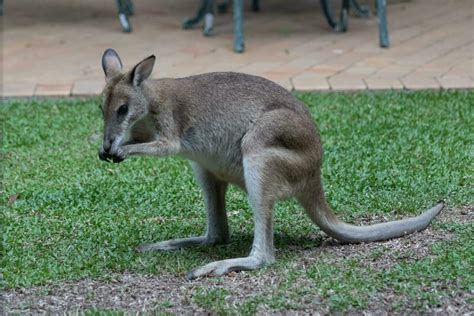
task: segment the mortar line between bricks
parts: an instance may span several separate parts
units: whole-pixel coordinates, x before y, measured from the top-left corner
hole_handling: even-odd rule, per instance
[[[342,55],[332,56],[326,59],[325,59],[321,62],[313,64],[310,66],[300,71],[291,77],[292,78],[304,72],[309,69],[327,62],[334,58],[336,58],[345,55],[346,53]],[[424,24],[420,22],[415,25],[411,24],[407,24],[400,27],[395,28],[391,29],[392,33],[394,31],[401,30],[405,28],[412,28],[416,26],[417,25],[422,25]],[[348,53],[353,51],[353,50],[362,46],[361,42],[356,42],[351,48],[347,50]],[[358,62],[354,62],[349,66],[339,71],[334,74],[335,75],[354,65],[354,64]],[[435,16],[441,16],[446,15],[444,11],[441,12],[436,14]],[[331,42],[332,41],[328,39],[328,41],[320,45],[316,47],[324,47],[327,42]],[[367,44],[368,42],[372,42],[372,38],[367,38],[367,41],[362,44]],[[299,45],[292,49],[294,49],[308,44],[306,43]],[[383,53],[378,53],[375,55],[380,55]],[[292,61],[298,58],[299,57],[295,57]],[[404,41],[399,42],[403,44]],[[430,32],[425,32],[428,33]],[[290,51],[291,53],[291,48]]]
[[[418,38],[426,35],[435,31],[437,31],[443,28],[442,25],[441,27],[433,28],[427,28],[427,30],[421,33],[417,33],[417,35],[415,35],[405,40],[399,42],[399,44],[404,44],[410,41],[414,40]],[[396,61],[394,61],[385,66],[383,66],[378,69],[372,74],[367,78],[369,78],[379,73],[383,70],[387,68],[396,64]],[[434,43],[429,43],[431,44],[427,46],[422,49],[417,50],[411,53],[411,55],[417,53],[421,50],[428,48],[438,43],[443,41],[444,40],[439,40]],[[382,54],[383,53],[378,53],[373,56],[381,56]],[[446,35],[445,37],[442,38],[446,38]]]
[[[293,81],[293,79],[291,76],[289,79],[291,87],[291,91],[295,91],[295,85]]]
[[[369,90],[369,86],[368,83],[367,83],[365,78],[362,78],[362,81],[366,87],[366,90]]]
[[[331,84],[330,79],[329,81],[329,77],[326,77],[325,79],[329,87],[329,91],[335,91],[332,85]]]
[[[366,42],[358,43],[361,45],[355,45],[348,50],[347,53],[345,53],[341,55],[336,56],[332,56],[324,60],[323,59],[323,63],[327,63],[326,62],[337,58],[352,52],[357,48],[367,44],[368,38]],[[355,65],[358,61],[354,61],[353,63],[342,69],[327,77],[328,81],[333,77],[339,74]],[[403,41],[402,41],[398,43],[403,43],[410,40],[423,35],[428,34],[434,30],[432,29],[427,28],[427,31],[422,33],[418,33],[418,34]],[[389,67],[387,66],[385,67],[380,68],[382,69],[376,69],[370,74],[363,77],[364,79],[365,77],[369,78],[376,74],[379,70]],[[299,73],[303,72],[322,63],[317,63],[307,68]],[[380,52],[373,55],[375,56],[379,56],[384,55],[382,54],[384,53]],[[423,25],[423,23],[418,23],[418,25]],[[407,27],[411,27],[415,26],[411,25]],[[390,64],[391,65],[395,64],[395,62]],[[299,74],[295,74],[292,78],[297,75]],[[440,14],[436,16],[440,16],[443,14]]]
[[[403,90],[408,90],[408,89],[404,82],[399,78],[395,79],[399,81],[399,82],[403,88]]]
[[[442,88],[443,90],[445,89],[442,83],[439,79],[438,77],[433,77],[433,78],[438,84],[441,90]]]
[[[351,55],[348,53],[351,53],[356,49],[363,46],[367,45],[367,44],[370,40],[368,37],[365,42],[361,42],[359,41],[354,43],[354,45],[349,48],[344,54],[331,56],[327,57],[327,58],[304,69],[291,76],[290,78],[292,78],[305,72],[316,66],[325,64],[329,61],[342,57],[345,55]],[[344,70],[349,68],[353,66],[353,65],[357,63],[357,61],[355,61],[346,67],[341,70],[337,71],[332,75],[328,75],[325,80],[329,80],[332,76],[336,75]]]
[[[318,63],[314,63],[307,67],[302,70],[299,71],[293,75],[290,76],[290,79],[308,70],[317,65],[318,65]],[[282,66],[292,62],[301,57],[296,57],[292,58],[289,62],[284,63],[278,66]],[[327,39],[329,40],[323,42],[319,45],[314,48],[324,47],[329,41],[331,40]],[[253,61],[251,61],[243,66],[236,69],[238,70],[245,67],[255,62]],[[325,62],[335,56],[331,56],[323,60],[323,62]],[[309,44],[307,43],[296,46],[298,47]],[[290,51],[291,53],[291,48]]]
[[[419,69],[423,66],[436,60],[437,59],[441,58],[458,49],[471,44],[474,43],[474,40],[470,40],[469,42],[465,43],[450,49],[446,52],[431,59],[430,59],[427,61],[421,66],[419,66],[413,69],[406,74],[401,77],[401,78],[405,78]]]
[[[76,81],[73,81],[71,86],[70,95],[73,96],[74,94],[74,90],[76,83],[77,79]]]
[[[291,77],[292,78],[318,65],[320,65],[326,63],[326,62],[341,56],[345,55],[346,53],[342,54],[344,55],[333,56],[329,57],[330,58],[325,59],[321,62],[313,64],[310,66],[299,72]],[[394,31],[401,30],[405,28],[413,28],[417,25],[422,25],[424,24],[420,22],[415,25],[411,24],[407,24],[401,27],[391,29],[392,33]],[[357,63],[358,62],[353,62],[353,63],[339,71],[338,71],[332,75],[328,76],[327,79],[329,79],[334,76],[353,66],[353,65]],[[355,51],[353,50],[362,46],[363,45],[359,42],[360,43],[354,43],[356,44],[349,49],[348,49],[347,53],[348,53]],[[445,12],[441,12],[441,13],[434,15],[437,16],[443,16]],[[369,77],[376,73],[377,73],[378,69],[375,69],[374,72],[369,75]],[[418,37],[419,33],[415,36],[411,37],[406,40],[407,41],[413,38]],[[378,56],[383,54],[380,52],[381,53],[377,53],[373,56]],[[366,39],[368,40],[362,44],[367,44],[368,41],[372,41],[370,39]],[[298,46],[296,47],[300,47],[307,44],[306,43]],[[429,33],[431,31],[428,31],[423,34]],[[398,43],[403,43],[406,41],[402,41]],[[320,45],[323,46],[325,45]]]
[[[390,32],[398,31],[402,31],[404,29],[409,28],[413,28],[417,26],[418,25],[426,25],[421,22],[416,23],[416,21],[414,25],[413,23],[409,24],[409,23],[401,25],[402,26],[390,28]],[[424,19],[422,20],[431,20],[434,18],[441,16],[445,16],[446,14],[445,9],[441,10],[435,14],[434,15],[430,15]],[[306,43],[302,44],[301,44],[295,47],[296,48],[306,45],[308,44]],[[374,17],[375,20],[378,20],[376,19],[378,18]],[[420,19],[416,20],[419,21],[420,21]],[[335,34],[338,34],[336,33],[332,32]],[[399,43],[403,43],[403,40],[402,42]]]
[[[446,76],[455,66],[455,64],[452,64],[447,71],[444,72],[438,77],[442,78]],[[448,52],[447,53],[437,57],[437,58],[432,60],[431,62],[435,60],[440,58],[445,57],[450,54],[450,53],[454,51],[452,50]],[[461,48],[468,46],[474,43],[474,40],[472,40],[471,43],[466,43],[466,45],[462,45]]]

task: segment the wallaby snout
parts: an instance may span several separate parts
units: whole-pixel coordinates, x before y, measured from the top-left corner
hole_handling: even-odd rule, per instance
[[[102,147],[100,150],[99,148],[99,152],[98,155],[100,160],[104,161],[109,162],[109,159],[111,159],[110,153],[109,155],[108,152],[106,152]]]
[[[122,158],[118,155],[112,150],[114,146],[115,138],[116,137],[104,137],[103,144],[99,151],[99,159],[103,161],[108,162],[113,161],[114,163],[118,163],[124,160],[123,158]]]
[[[103,149],[105,152],[109,152],[111,148],[113,143],[116,140],[113,138],[108,138],[104,140],[103,145]]]
[[[109,152],[104,150],[104,148],[101,148],[98,155],[100,160],[107,162],[111,162],[118,163],[122,162],[124,160],[122,157],[112,154]]]

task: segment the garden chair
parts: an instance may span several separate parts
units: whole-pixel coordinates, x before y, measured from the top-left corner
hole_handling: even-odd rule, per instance
[[[352,8],[359,17],[366,17],[370,16],[370,10],[365,6],[360,5],[357,0],[342,0],[342,4],[340,8],[339,18],[335,17],[332,0],[321,0],[321,4],[323,11],[328,23],[333,30],[337,32],[346,32],[348,28],[348,20],[349,10]],[[211,35],[214,24],[214,0],[202,0],[201,5],[197,13],[194,17],[184,20],[182,25],[185,30],[193,27],[204,19],[203,35],[207,36]],[[234,24],[234,51],[239,52],[244,52],[243,19],[243,0],[233,0]],[[376,4],[379,30],[379,41],[381,48],[389,47],[389,40],[386,15],[386,0],[376,0]],[[223,12],[227,10],[228,0],[218,5],[219,12]],[[257,12],[260,8],[259,0],[252,0],[252,9]]]
[[[342,0],[342,5],[340,9],[339,18],[335,16],[333,8],[331,4],[332,0],[321,0],[321,4],[323,11],[328,23],[335,32],[346,32],[348,28],[348,15],[351,8],[355,11],[358,16],[365,17],[370,16],[370,10],[365,6],[360,5],[357,0]],[[376,0],[376,7],[378,20],[379,34],[379,41],[380,47],[386,48],[389,47],[389,39],[386,15],[386,0]]]
[[[129,16],[133,15],[134,13],[134,9],[132,0],[116,0],[116,4],[118,9],[119,20],[121,25],[124,32],[131,32],[132,29],[129,20]],[[3,0],[0,0],[0,16],[3,15]]]
[[[116,0],[117,8],[118,9],[119,21],[121,25],[124,32],[131,32],[132,30],[131,24],[130,24],[129,20],[129,16],[133,15],[134,13],[134,8],[132,0]]]

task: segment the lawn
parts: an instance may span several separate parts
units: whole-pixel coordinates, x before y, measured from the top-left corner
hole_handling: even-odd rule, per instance
[[[156,311],[211,311],[217,313],[293,310],[330,312],[371,310],[431,312],[451,306],[460,311],[473,310],[474,272],[473,185],[474,91],[452,92],[395,92],[340,94],[332,93],[296,95],[308,105],[321,131],[325,152],[323,174],[328,200],[341,218],[356,223],[379,221],[415,215],[443,198],[449,205],[428,230],[403,239],[364,245],[341,245],[332,241],[313,225],[293,200],[277,204],[275,215],[275,242],[277,249],[277,264],[259,271],[235,274],[225,277],[187,282],[183,277],[188,270],[215,260],[246,255],[252,242],[252,215],[244,194],[232,187],[228,193],[227,201],[232,241],[229,245],[167,252],[136,253],[133,248],[142,243],[202,234],[205,229],[205,216],[202,198],[188,161],[175,158],[134,157],[121,164],[106,164],[97,158],[103,125],[98,99],[18,100],[6,101],[1,108],[3,143],[2,231],[1,282],[2,293],[12,298],[9,309],[17,311],[42,311],[38,298],[54,296],[83,282],[128,288],[130,292],[120,292],[123,302],[133,302],[134,285],[142,296],[147,289],[154,298],[147,301],[146,309]],[[89,310],[128,310],[132,304],[97,303],[100,292],[93,286],[82,301],[74,306],[74,298],[69,297],[69,303],[55,308]],[[128,287],[126,280],[135,280],[136,284]]]

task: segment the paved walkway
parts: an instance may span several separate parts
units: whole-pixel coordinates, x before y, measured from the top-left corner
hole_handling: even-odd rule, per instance
[[[135,31],[130,34],[121,33],[113,0],[6,0],[3,23],[2,96],[63,95],[91,95],[99,93],[104,83],[100,60],[102,52],[110,46],[119,52],[126,67],[130,67],[141,59],[151,54],[157,55],[154,77],[178,77],[213,71],[237,71],[265,76],[289,89],[304,90],[321,90],[474,88],[474,0],[388,0],[388,15],[391,49],[379,49],[376,18],[364,19],[350,18],[349,32],[337,35],[327,27],[317,0],[286,1],[282,0],[262,1],[262,12],[256,13],[246,10],[246,52],[238,55],[232,51],[232,18],[230,13],[216,16],[216,36],[208,38],[202,37],[200,29],[185,31],[180,28],[182,18],[192,14],[199,1],[193,0],[136,0],[136,14],[131,20]]]

